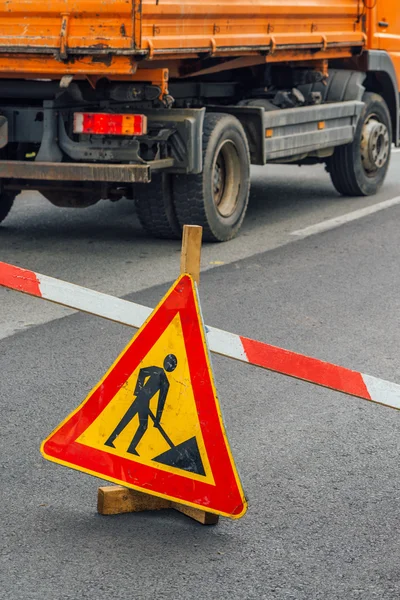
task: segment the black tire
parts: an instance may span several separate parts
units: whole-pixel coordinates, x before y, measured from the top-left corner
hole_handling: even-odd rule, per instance
[[[3,191],[3,193],[0,193],[0,223],[6,218],[10,211],[13,205],[17,193],[15,193],[8,191],[7,192]]]
[[[203,229],[203,241],[218,242],[227,241],[235,236],[241,227],[247,209],[250,189],[250,157],[248,144],[245,132],[240,122],[234,117],[228,114],[206,113],[203,131],[203,173],[195,175],[176,175],[173,180],[173,193],[175,208],[180,225],[201,225]]]
[[[384,182],[388,169],[390,161],[392,138],[392,127],[390,114],[384,99],[378,94],[366,92],[363,97],[364,106],[357,127],[354,140],[351,144],[338,147],[327,163],[327,168],[330,174],[333,185],[340,194],[348,196],[367,196],[376,194]]]
[[[145,231],[154,237],[165,239],[179,239],[182,235],[180,226],[176,215],[172,197],[172,192],[171,177],[167,174],[158,175],[156,174],[150,184],[136,184],[133,188],[133,196],[135,200],[137,213],[140,222]]]

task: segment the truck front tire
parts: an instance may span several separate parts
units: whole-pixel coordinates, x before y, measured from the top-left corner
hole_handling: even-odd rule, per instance
[[[0,223],[6,218],[10,211],[13,205],[17,193],[15,193],[8,191],[7,192],[3,191],[0,195]]]
[[[203,132],[203,173],[195,175],[175,175],[173,182],[173,193],[175,208],[180,225],[201,225],[203,229],[203,237],[204,241],[219,242],[226,241],[234,237],[240,228],[247,210],[250,188],[250,157],[248,144],[245,132],[239,120],[229,114],[206,113]]]
[[[347,196],[367,196],[376,194],[383,183],[386,176],[390,161],[392,138],[392,127],[390,114],[384,99],[378,94],[366,92],[363,97],[364,107],[357,126],[354,141],[350,144],[338,147],[327,163],[327,168],[330,174],[332,182],[338,192]]]

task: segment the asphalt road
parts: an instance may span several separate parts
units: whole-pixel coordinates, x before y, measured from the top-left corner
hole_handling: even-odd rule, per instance
[[[150,286],[174,280],[178,271],[180,244],[175,241],[156,241],[145,236],[135,216],[133,203],[125,200],[115,204],[105,201],[85,210],[55,208],[39,194],[23,194],[18,198],[10,215],[0,228],[1,260],[104,292],[120,296],[145,289]],[[364,199],[340,197],[335,191],[323,167],[272,166],[253,168],[251,200],[248,213],[240,236],[226,244],[210,244],[203,248],[202,270],[210,269],[274,249],[299,238],[292,233],[400,195],[399,181],[400,153],[393,156],[391,169],[385,186],[378,196]],[[20,296],[14,297],[9,312],[0,315],[0,339],[13,333],[71,313],[66,309],[54,306],[43,307],[43,303]],[[0,288],[0,303],[6,298],[6,292]]]
[[[136,599],[192,600],[398,600],[400,593],[399,551],[400,493],[398,475],[400,413],[214,356],[215,377],[232,449],[249,501],[248,514],[240,521],[221,520],[216,528],[204,528],[174,511],[100,518],[96,513],[97,479],[44,461],[39,452],[40,443],[68,413],[80,403],[133,334],[129,329],[86,315],[65,313],[60,308],[1,290],[0,351],[1,388],[0,463],[2,514],[0,521],[0,598],[16,600]],[[256,172],[251,207],[242,235],[229,244],[208,246],[204,248],[201,294],[204,315],[207,323],[397,382],[400,345],[399,233],[400,204],[323,233],[302,238],[291,233],[399,195],[400,155],[395,155],[387,185],[378,197],[361,200],[339,199],[321,169],[272,168]],[[33,195],[22,197],[0,234],[1,259],[152,306],[155,306],[178,271],[179,243],[150,241],[139,231],[131,204],[99,205],[84,212],[56,210]]]

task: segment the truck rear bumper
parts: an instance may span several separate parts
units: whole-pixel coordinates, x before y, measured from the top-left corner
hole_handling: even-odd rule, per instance
[[[171,167],[173,162],[172,159],[153,161],[151,168],[148,164],[130,165],[108,164],[78,163],[62,163],[40,162],[18,161],[0,161],[0,179],[11,179],[45,181],[81,181],[98,182],[121,183],[149,183],[151,180],[151,171]]]

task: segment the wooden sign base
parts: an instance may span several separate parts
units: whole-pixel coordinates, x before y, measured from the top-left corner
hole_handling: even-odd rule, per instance
[[[176,510],[204,525],[214,525],[218,523],[219,516],[193,507],[163,499],[146,493],[133,490],[120,486],[108,486],[98,488],[98,513],[102,515],[114,515],[126,513],[171,509]],[[202,228],[198,226],[184,226],[180,268],[181,274],[187,273],[191,275],[198,285],[200,280],[200,268],[202,233]]]
[[[188,506],[160,498],[141,492],[133,490],[120,486],[105,486],[98,489],[98,513],[102,515],[112,515],[135,512],[152,511],[171,509],[176,510],[197,521],[203,525],[214,525],[218,523],[219,517],[217,515]]]

